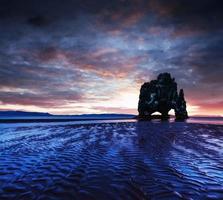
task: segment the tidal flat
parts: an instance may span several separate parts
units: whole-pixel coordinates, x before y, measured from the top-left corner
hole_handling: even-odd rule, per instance
[[[89,200],[146,199],[223,199],[223,128],[221,124],[205,121],[205,123],[193,122],[154,122],[130,120],[104,121],[82,122],[38,123],[20,123],[0,124],[0,199],[48,199],[66,199]]]

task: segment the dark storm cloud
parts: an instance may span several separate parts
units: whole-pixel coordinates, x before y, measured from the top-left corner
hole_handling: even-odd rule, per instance
[[[43,16],[40,15],[38,16],[39,15],[31,17],[27,20],[28,23],[34,26],[38,26],[39,27],[48,25],[49,22],[48,19],[47,19]]]
[[[214,104],[219,106],[222,99],[223,69],[222,63],[223,53],[223,40],[222,36],[223,30],[223,18],[222,1],[212,0],[193,1],[189,0],[116,0],[112,1],[98,0],[68,0],[64,1],[56,0],[0,0],[0,11],[0,101],[4,104],[13,104],[47,106],[70,104],[69,102],[97,101],[100,96],[105,96],[106,92],[111,95],[123,87],[132,87],[155,77],[158,73],[167,71],[172,73],[176,78],[180,87],[184,88],[190,103],[202,106]],[[97,104],[91,108],[99,108]],[[117,84],[110,84],[111,80]],[[201,95],[202,99],[197,97]]]

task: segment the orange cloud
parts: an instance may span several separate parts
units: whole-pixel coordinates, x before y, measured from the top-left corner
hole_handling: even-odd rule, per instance
[[[206,102],[202,103],[202,102],[197,104],[197,105],[199,108],[197,114],[212,115],[218,115],[223,116],[223,101],[219,101],[221,102],[216,102],[204,103]]]
[[[145,58],[142,56],[134,56],[130,57],[125,55],[125,53],[120,50],[113,48],[100,48],[93,50],[90,52],[86,52],[82,53],[77,51],[70,51],[66,50],[58,49],[47,48],[42,51],[38,52],[36,57],[37,61],[44,63],[48,63],[53,61],[56,63],[60,63],[62,67],[75,68],[89,73],[93,73],[101,77],[106,78],[117,78],[122,79],[128,77],[132,73],[136,72],[137,65]]]

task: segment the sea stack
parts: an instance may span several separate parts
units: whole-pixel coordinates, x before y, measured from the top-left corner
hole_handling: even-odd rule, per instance
[[[184,93],[183,89],[180,90],[178,95],[177,86],[177,82],[176,84],[174,77],[173,79],[169,73],[162,73],[160,74],[159,74],[156,80],[153,80],[149,82],[145,82],[141,87],[140,92],[138,105],[139,119],[151,119],[154,112],[160,112],[161,114],[161,118],[164,119],[168,119],[169,117],[168,112],[172,109],[174,109],[175,113],[176,120],[184,120],[188,118],[188,116],[186,108],[186,102],[184,97]]]

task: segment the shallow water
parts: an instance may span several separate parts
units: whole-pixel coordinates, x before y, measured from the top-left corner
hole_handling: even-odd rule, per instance
[[[223,126],[219,125],[183,123],[134,122],[120,122],[81,124],[62,123],[58,124],[14,124],[0,125],[0,199],[98,199],[205,199],[223,199]]]

